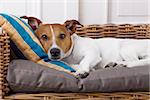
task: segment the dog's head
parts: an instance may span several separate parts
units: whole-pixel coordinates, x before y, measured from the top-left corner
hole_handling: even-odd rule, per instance
[[[47,53],[49,57],[49,59],[54,60],[58,60],[62,59],[71,48],[72,46],[72,41],[71,36],[74,32],[75,33],[77,25],[79,25],[84,26],[82,25],[77,21],[75,20],[68,20],[63,24],[42,24],[41,20],[39,25],[39,19],[35,18],[34,19],[33,21],[32,19],[32,25],[33,27],[34,25],[35,34],[40,41],[42,45]],[[31,20],[29,16],[28,18],[25,19],[28,19],[29,26],[30,24],[31,26],[30,22]]]

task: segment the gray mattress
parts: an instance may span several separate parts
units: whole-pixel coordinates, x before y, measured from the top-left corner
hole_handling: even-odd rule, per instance
[[[91,72],[87,78],[82,79],[78,79],[71,75],[67,73],[58,71],[47,67],[42,65],[37,64],[27,60],[15,60],[10,63],[8,70],[7,79],[7,80],[12,91],[13,92],[17,93],[18,92],[26,93],[51,92],[108,92],[129,91],[149,91],[150,83],[149,85],[150,75],[150,65],[131,68],[122,67],[112,68],[101,69]]]

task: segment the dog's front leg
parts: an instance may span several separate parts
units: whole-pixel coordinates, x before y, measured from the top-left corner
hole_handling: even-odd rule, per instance
[[[78,70],[79,64],[71,64],[70,66],[75,70],[77,71]]]
[[[82,78],[84,78],[88,76],[90,70],[94,68],[93,67],[97,65],[101,60],[101,57],[99,57],[96,55],[98,57],[93,57],[93,55],[86,55],[82,60],[79,65],[78,70],[76,72],[76,76]]]

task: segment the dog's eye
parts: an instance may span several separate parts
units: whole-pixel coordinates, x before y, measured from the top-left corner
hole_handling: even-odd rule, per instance
[[[61,33],[59,36],[60,39],[63,39],[67,36],[63,33]]]
[[[47,40],[48,40],[48,39],[47,35],[42,35],[42,39]]]

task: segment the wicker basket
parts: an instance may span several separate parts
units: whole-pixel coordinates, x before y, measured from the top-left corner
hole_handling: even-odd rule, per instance
[[[149,100],[150,98],[150,92],[125,92],[107,93],[49,93],[31,94],[8,94],[9,90],[6,79],[7,71],[8,66],[10,61],[10,55],[9,36],[4,31],[0,32],[0,99],[11,100],[54,100]],[[146,39],[150,39],[150,25],[145,24],[139,25],[123,24],[119,25],[111,24],[107,24],[103,25],[90,25],[82,27],[77,28],[77,32],[76,33],[81,36],[85,37],[98,38],[106,37],[125,38],[129,38]]]

